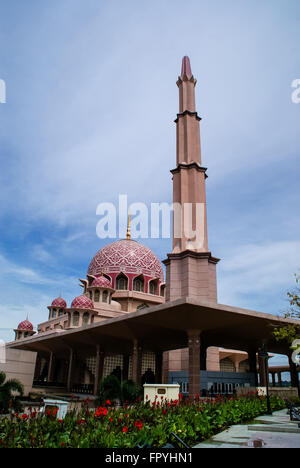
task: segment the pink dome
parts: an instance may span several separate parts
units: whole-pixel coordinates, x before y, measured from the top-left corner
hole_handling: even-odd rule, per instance
[[[60,297],[54,300],[53,301],[51,305],[52,307],[65,308],[67,307],[67,303],[66,302],[63,298]]]
[[[71,305],[71,308],[84,309],[94,309],[94,305],[92,301],[87,297],[83,295],[84,296],[80,296],[74,299]]]
[[[97,253],[91,262],[88,270],[88,274],[94,276],[100,276],[104,270],[107,273],[118,273],[120,272],[138,274],[142,274],[151,278],[158,278],[164,281],[164,275],[161,263],[155,254],[147,247],[133,240],[124,239],[106,246]]]
[[[33,331],[33,327],[32,323],[27,320],[26,320],[22,322],[18,325],[18,330],[25,331]]]
[[[108,288],[112,288],[112,284],[111,283],[108,279],[103,276],[96,278],[93,282],[91,286],[91,287]]]

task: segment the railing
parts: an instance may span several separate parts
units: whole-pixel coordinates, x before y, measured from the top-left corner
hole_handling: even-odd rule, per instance
[[[71,389],[73,393],[86,394],[92,395],[94,390],[94,385],[90,384],[73,384]]]

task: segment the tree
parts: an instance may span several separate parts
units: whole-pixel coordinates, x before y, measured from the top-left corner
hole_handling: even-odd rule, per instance
[[[296,288],[292,291],[287,293],[289,303],[289,307],[288,311],[284,314],[284,318],[300,319],[300,291],[299,285],[300,281],[300,277],[295,274],[296,284]],[[293,342],[298,339],[300,339],[300,320],[299,321],[299,325],[288,325],[274,330],[274,335],[277,341],[287,341],[291,348]]]
[[[21,382],[15,379],[6,380],[6,374],[0,370],[0,413],[7,413],[11,405],[13,408],[16,401],[15,398],[12,394],[12,392],[17,392],[21,397],[24,392],[24,388]]]

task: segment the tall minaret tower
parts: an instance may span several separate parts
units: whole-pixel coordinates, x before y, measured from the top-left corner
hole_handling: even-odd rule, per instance
[[[171,171],[173,175],[173,195],[174,211],[173,234],[173,251],[164,262],[167,268],[167,301],[189,296],[208,301],[217,302],[216,265],[219,260],[213,257],[208,248],[207,225],[206,192],[205,185],[206,177],[206,168],[202,167],[200,136],[200,123],[201,119],[196,112],[195,99],[195,87],[197,82],[192,73],[189,57],[184,57],[182,63],[182,70],[177,82],[179,90],[179,113],[175,122],[177,126],[177,167]]]

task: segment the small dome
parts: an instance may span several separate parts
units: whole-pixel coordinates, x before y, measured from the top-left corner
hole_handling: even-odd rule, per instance
[[[82,295],[74,299],[71,305],[71,308],[84,309],[94,309],[94,305],[92,301],[86,296]]]
[[[18,325],[18,330],[25,331],[33,331],[33,327],[32,323],[27,320],[26,320],[22,322]]]
[[[54,300],[53,301],[51,305],[52,307],[65,308],[67,307],[67,303],[66,302],[63,298],[60,297]]]
[[[102,276],[97,278],[93,281],[93,282],[91,286],[92,287],[107,288],[111,288],[112,290],[112,285],[111,283],[106,277]]]

